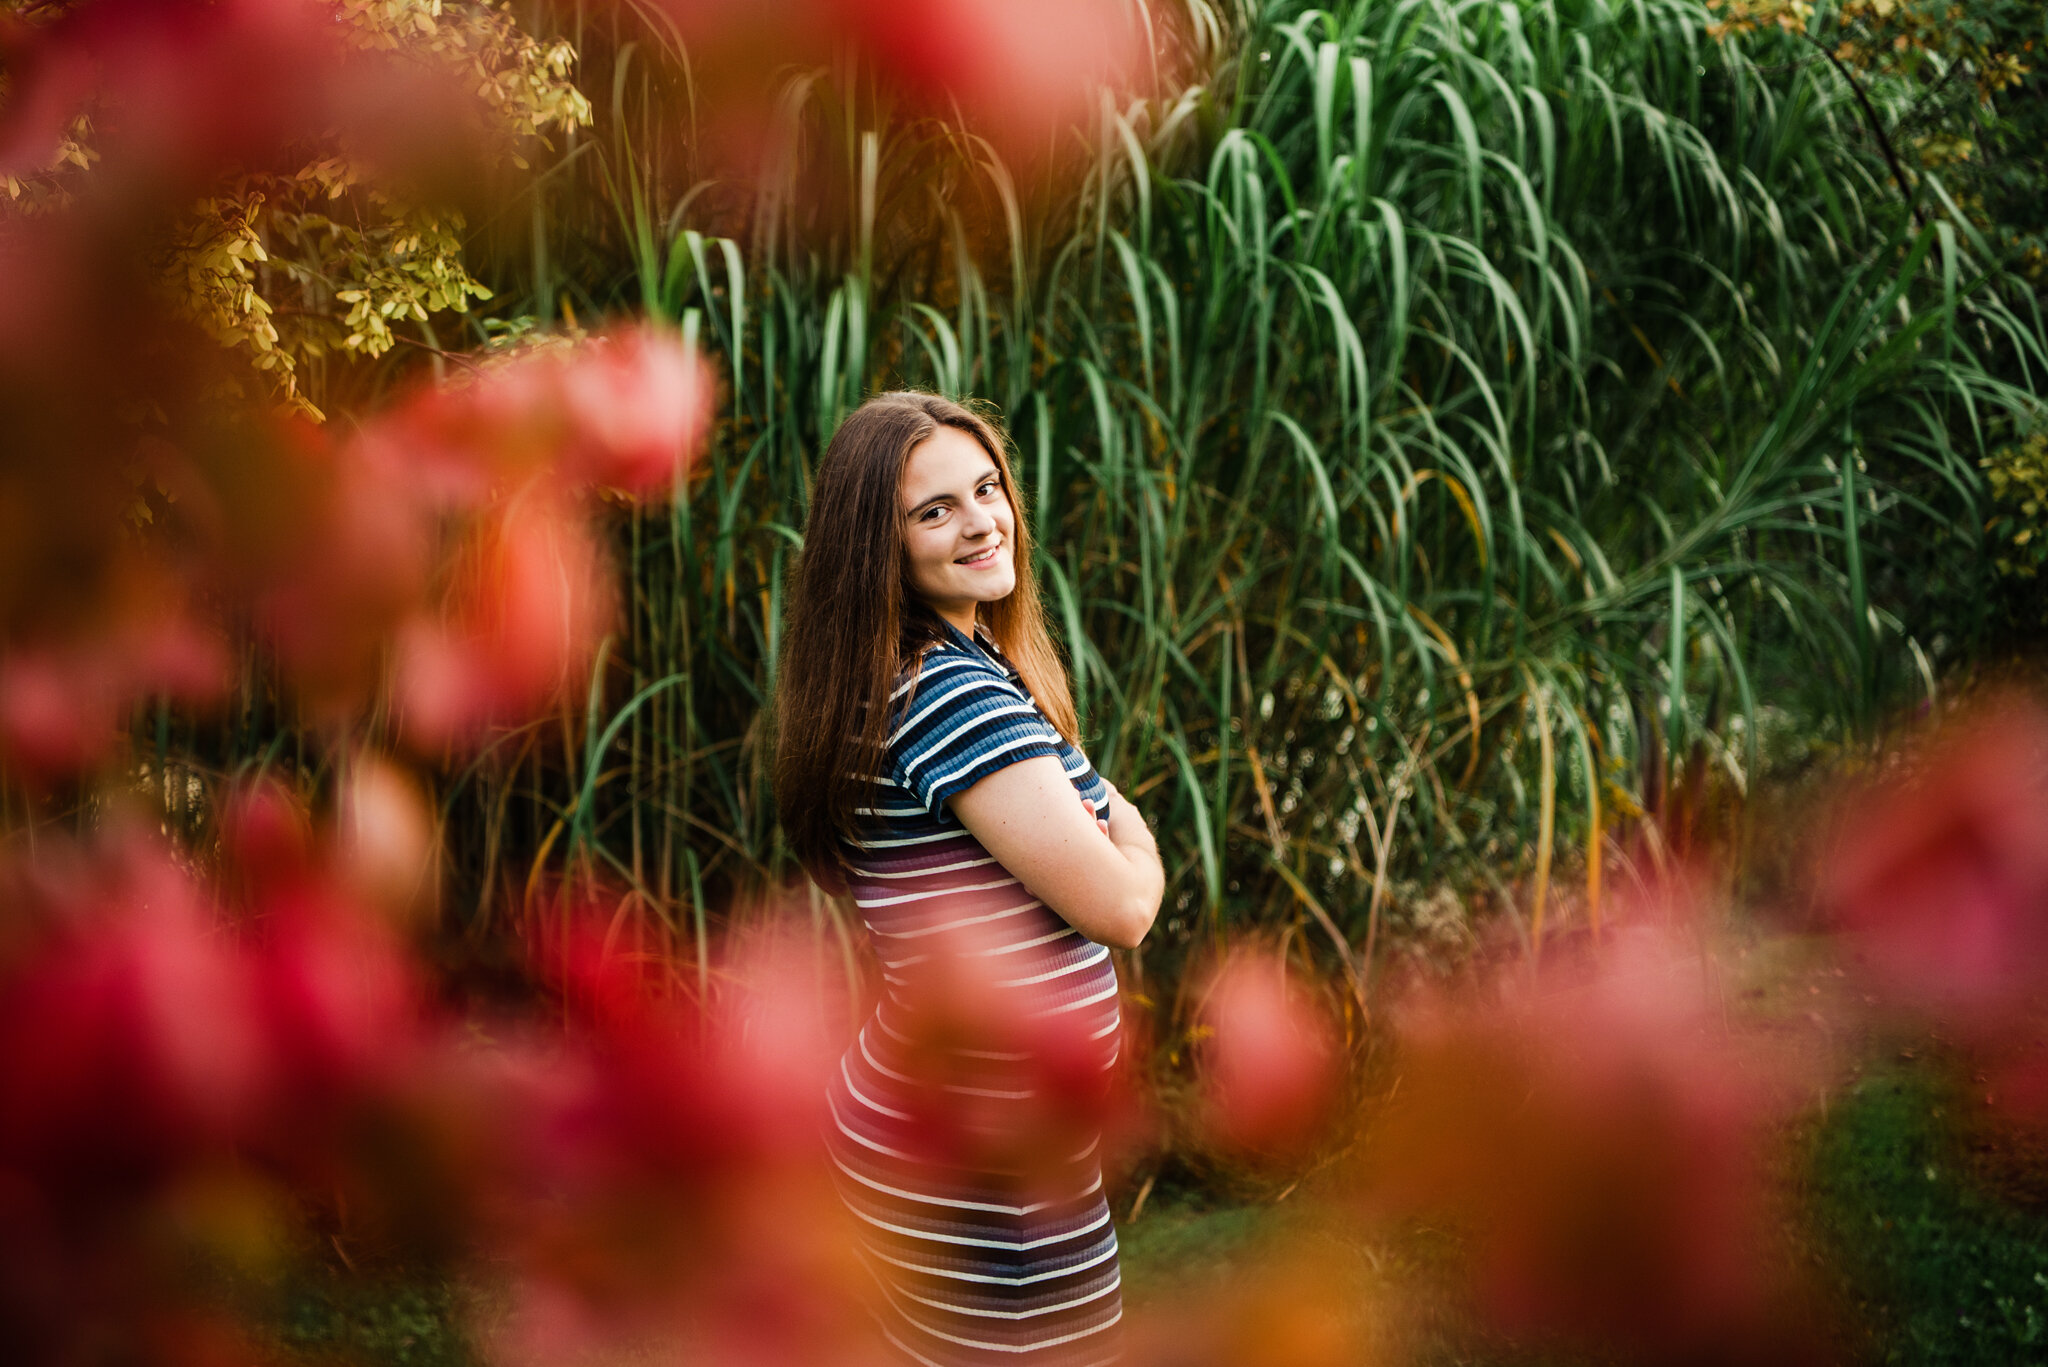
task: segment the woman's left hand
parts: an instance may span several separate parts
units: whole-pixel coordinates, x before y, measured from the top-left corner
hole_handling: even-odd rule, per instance
[[[1105,836],[1109,834],[1109,821],[1106,814],[1109,806],[1109,800],[1106,795],[1099,807],[1091,804],[1085,797],[1081,798],[1082,805],[1088,810]]]

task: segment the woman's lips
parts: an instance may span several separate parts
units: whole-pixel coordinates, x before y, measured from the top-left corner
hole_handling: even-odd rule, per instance
[[[957,559],[954,563],[972,568],[982,568],[994,563],[996,552],[1002,548],[1000,542],[970,556]]]

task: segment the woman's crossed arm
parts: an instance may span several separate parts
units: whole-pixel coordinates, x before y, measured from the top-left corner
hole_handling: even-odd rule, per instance
[[[1042,756],[1007,765],[949,800],[955,815],[1001,865],[1032,893],[1088,938],[1115,948],[1135,948],[1153,924],[1164,890],[1164,874],[1152,834],[1134,808],[1110,787],[1107,836],[1076,793],[1059,759]]]

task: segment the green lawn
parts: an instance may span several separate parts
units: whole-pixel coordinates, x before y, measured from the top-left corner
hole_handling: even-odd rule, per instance
[[[1224,1206],[1211,1209],[1194,1200],[1169,1201],[1119,1230],[1126,1302],[1136,1308],[1184,1294],[1192,1295],[1226,1280],[1259,1256],[1261,1244],[1284,1220],[1285,1211],[1275,1207]]]
[[[2048,1219],[1992,1198],[1972,1176],[1969,1150],[1953,1121],[1958,1100],[1929,1066],[1913,1062],[1859,1081],[1818,1133],[1812,1164],[1811,1212],[1815,1234],[1828,1254],[1845,1296],[1872,1339],[1876,1361],[1922,1367],[2048,1362]]]
[[[359,1364],[369,1367],[469,1367],[477,1361],[462,1323],[462,1295],[445,1282],[362,1281],[338,1275],[308,1277],[294,1285],[284,1300],[282,1321],[271,1327],[288,1357],[310,1364]]]

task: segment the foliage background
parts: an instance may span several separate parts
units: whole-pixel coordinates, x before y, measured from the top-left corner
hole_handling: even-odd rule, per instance
[[[479,941],[573,869],[602,872],[646,926],[700,946],[723,907],[794,872],[777,838],[760,716],[774,679],[782,584],[800,539],[811,465],[836,419],[874,388],[915,384],[994,400],[1015,436],[1093,755],[1159,828],[1171,880],[1156,966],[1233,927],[1264,926],[1365,981],[1388,952],[1454,952],[1496,914],[1525,938],[1600,917],[1630,873],[1736,829],[1727,800],[2039,630],[2042,319],[2039,4],[1970,7],[1964,24],[1898,5],[1712,9],[1682,0],[1454,4],[1407,0],[1130,7],[1153,55],[1141,81],[1033,157],[1003,152],[957,120],[899,107],[854,63],[782,71],[763,148],[736,166],[697,99],[703,70],[658,10],[460,0],[349,0],[356,39],[470,69],[502,126],[500,175],[530,172],[512,212],[404,204],[366,180],[343,147],[310,148],[303,168],[222,187],[166,245],[166,279],[279,396],[339,420],[414,374],[616,313],[663,319],[722,357],[728,405],[704,473],[664,511],[619,511],[614,530],[629,610],[583,696],[444,774],[438,795],[452,852],[450,927]],[[262,767],[322,785],[334,737],[305,730],[251,648],[236,703],[222,714],[138,717],[136,750],[186,833],[203,840],[219,784]],[[50,176],[6,188],[29,211],[91,168],[89,119]],[[813,896],[814,914],[853,952],[840,911]]]

